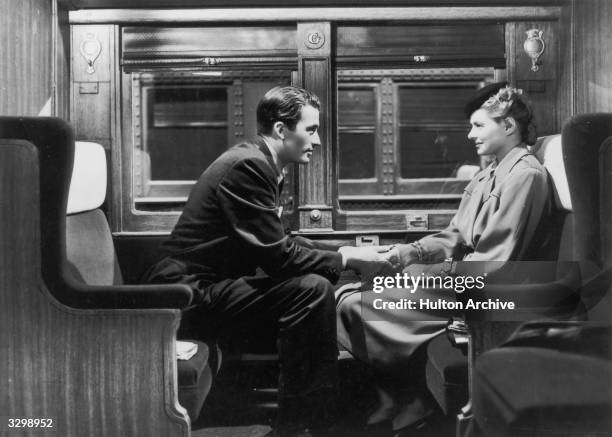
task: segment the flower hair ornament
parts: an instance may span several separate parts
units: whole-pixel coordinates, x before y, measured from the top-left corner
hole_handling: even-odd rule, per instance
[[[504,117],[508,112],[513,103],[517,100],[520,100],[523,93],[522,89],[515,88],[507,85],[506,87],[502,88],[494,95],[484,102],[481,107],[487,109],[492,112],[495,112],[497,116]]]

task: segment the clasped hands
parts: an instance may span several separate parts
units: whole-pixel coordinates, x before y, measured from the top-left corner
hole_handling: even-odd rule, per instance
[[[343,257],[346,269],[353,270],[358,273],[364,283],[370,283],[373,277],[383,275],[392,275],[401,270],[402,266],[399,252],[396,246],[362,246],[358,247],[348,246],[342,246],[339,250]]]
[[[409,244],[402,244],[398,245],[376,246],[362,246],[358,247],[348,246],[341,247],[338,251],[342,254],[346,269],[354,270],[360,277],[364,286],[370,285],[375,276],[390,276],[403,271],[413,276],[419,276],[421,275],[430,276],[439,274],[440,264],[423,264],[419,263],[419,256],[418,252],[414,246]]]

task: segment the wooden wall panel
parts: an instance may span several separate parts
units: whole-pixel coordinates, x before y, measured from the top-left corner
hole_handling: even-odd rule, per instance
[[[512,22],[506,24],[506,38],[507,70],[509,82],[522,89],[533,105],[538,135],[547,135],[559,132],[561,128],[558,112],[558,89],[559,51],[559,32],[557,22],[547,21],[539,22]],[[540,64],[535,72],[531,70],[532,65],[531,60],[524,51],[523,44],[527,37],[527,31],[531,29],[538,29],[544,32],[542,38],[545,42],[545,50],[540,59]]]
[[[315,93],[321,101],[319,134],[322,144],[314,149],[310,164],[306,166],[299,166],[299,228],[305,231],[333,229],[332,203],[337,196],[337,184],[335,160],[337,143],[336,138],[336,76],[334,70],[332,49],[333,45],[331,25],[328,21],[317,23],[298,23],[297,34],[299,82],[301,86]]]
[[[53,53],[54,57],[53,84],[55,90],[54,97],[54,115],[63,119],[69,120],[70,91],[70,27],[68,21],[68,8],[57,0],[52,0],[54,6],[53,27]]]
[[[574,97],[574,107],[575,113],[597,112],[612,112],[612,28],[610,24],[612,20],[612,3],[608,0],[572,0],[573,31]]]
[[[425,0],[293,0],[290,5],[281,0],[132,0],[128,3],[124,0],[61,0],[74,8],[146,8],[213,7],[217,6],[228,7],[275,6],[344,6],[352,7],[359,6],[428,6],[433,2]],[[468,5],[512,5],[531,6],[535,3],[539,5],[553,5],[560,4],[564,0],[541,0],[535,1],[523,0],[436,0],[436,4],[453,6],[457,4]]]
[[[71,54],[72,78],[72,104],[71,119],[75,128],[77,140],[86,140],[98,142],[108,149],[111,145],[112,129],[111,122],[113,115],[112,108],[114,104],[115,90],[115,27],[108,25],[77,25],[72,27],[72,36],[71,40],[72,50]],[[85,57],[80,53],[82,44],[94,44],[99,43],[99,53],[90,67]]]
[[[573,81],[572,60],[573,56],[572,33],[572,15],[571,6],[569,4],[562,8],[562,13],[559,22],[559,60],[558,64],[559,68],[558,75],[558,114],[559,126],[562,128],[564,121],[568,119],[573,113]]]
[[[1,0],[0,5],[0,115],[37,115],[52,95],[52,80],[51,76],[52,66],[52,0]]]

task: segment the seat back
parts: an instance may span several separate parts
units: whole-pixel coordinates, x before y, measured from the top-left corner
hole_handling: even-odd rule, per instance
[[[576,115],[565,123],[562,134],[563,154],[574,212],[573,235],[573,259],[579,262],[583,271],[583,284],[581,295],[589,318],[609,322],[612,305],[611,293],[612,273],[612,205],[611,201],[612,165],[611,137],[612,133],[612,114],[602,113]]]
[[[62,120],[43,117],[0,117],[0,284],[0,409],[6,417],[29,417],[52,418],[54,427],[67,437],[121,435],[189,436],[189,421],[185,411],[178,405],[174,338],[182,306],[162,307],[154,302],[149,308],[142,305],[171,290],[161,288],[154,293],[122,287],[83,286],[72,282],[64,274],[66,259],[65,231],[66,209],[74,146],[72,129]]]
[[[541,256],[537,259],[555,261],[568,261],[572,260],[571,242],[573,241],[573,228],[571,224],[573,219],[572,206],[563,158],[561,135],[557,134],[538,138],[538,142],[532,147],[536,156],[549,173],[549,184],[553,198],[553,210],[549,219],[538,232],[540,238],[547,237],[541,244],[542,246],[540,250]],[[559,271],[557,276],[562,276],[564,272]]]
[[[76,279],[90,285],[118,285],[124,283],[116,255],[110,230],[106,217],[100,208],[105,199],[107,178],[106,157],[103,147],[96,143],[76,141],[75,146],[74,164],[70,185],[67,208],[66,227],[66,247],[69,272]]]
[[[603,198],[603,194],[611,192],[606,187],[611,180],[610,171],[612,169],[608,144],[606,140],[612,135],[612,114],[599,113],[578,115],[568,120],[563,129],[563,154],[570,190],[570,194],[575,216],[574,231],[575,236],[574,255],[576,260],[591,262],[600,267],[610,262],[610,228],[609,224],[612,218],[608,200]]]

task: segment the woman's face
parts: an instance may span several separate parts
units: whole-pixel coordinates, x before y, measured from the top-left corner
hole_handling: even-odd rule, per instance
[[[499,121],[491,117],[487,111],[481,108],[475,111],[470,118],[471,129],[467,138],[475,142],[478,155],[495,155],[497,156],[504,155],[508,148],[514,147],[509,142],[508,130],[506,123],[503,119]]]

